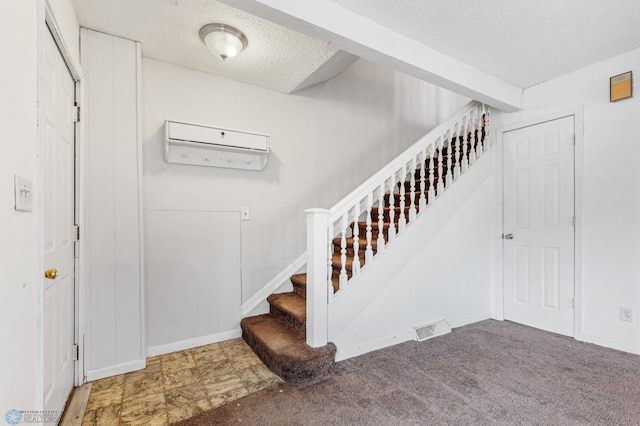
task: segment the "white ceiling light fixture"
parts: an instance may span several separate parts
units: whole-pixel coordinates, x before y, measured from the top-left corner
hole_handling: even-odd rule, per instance
[[[199,35],[201,39],[212,53],[224,60],[234,57],[247,47],[248,41],[245,35],[238,29],[229,25],[218,23],[206,25],[200,29]]]

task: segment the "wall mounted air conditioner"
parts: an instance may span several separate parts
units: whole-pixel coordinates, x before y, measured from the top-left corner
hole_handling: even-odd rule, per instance
[[[203,125],[172,121],[166,120],[165,125],[165,160],[170,163],[256,170],[261,170],[265,168],[269,151],[269,136],[261,134],[225,129]]]

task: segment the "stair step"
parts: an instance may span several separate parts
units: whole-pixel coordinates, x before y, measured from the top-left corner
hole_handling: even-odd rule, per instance
[[[287,293],[273,294],[268,297],[267,300],[270,305],[270,312],[273,316],[282,320],[300,332],[306,332],[306,299],[294,292]]]
[[[287,382],[293,384],[308,384],[317,382],[327,378],[332,374],[335,366],[335,359],[336,347],[332,342],[320,348],[312,348],[306,344],[305,334],[290,327],[284,322],[269,314],[244,318],[241,322],[242,337],[268,368]]]
[[[414,205],[419,206],[419,200],[421,192],[417,187],[415,193]],[[400,193],[394,193],[394,207],[399,209],[399,201]],[[384,204],[385,208],[390,208],[390,201],[389,203],[390,194],[384,194]],[[411,202],[410,195],[410,191],[405,192],[405,206],[410,206]],[[430,186],[426,185],[425,196],[428,203],[428,192]],[[372,220],[374,219],[372,216]]]
[[[334,269],[341,270],[342,266],[341,259],[341,254],[334,252],[332,256],[332,265]],[[348,271],[352,271],[353,267],[353,260],[354,260],[353,256],[347,256],[345,264],[345,269]],[[360,256],[359,256],[361,267],[364,266],[364,261],[365,257],[364,255],[364,251],[360,251]]]
[[[307,276],[305,272],[300,274],[296,274],[290,277],[290,281],[292,282],[293,288],[293,292],[304,298],[306,298],[306,280]]]
[[[366,239],[366,233],[361,233],[359,236],[359,254],[363,255],[366,249],[367,242]],[[347,256],[353,256],[354,252],[353,244],[354,240],[353,236],[346,239],[347,249]],[[334,253],[340,253],[341,247],[341,237],[337,237],[332,240],[334,249]],[[377,249],[377,240],[372,237],[371,244],[374,254]]]
[[[307,277],[305,272],[302,274],[297,274],[292,276],[291,279],[292,285],[293,283],[294,292],[300,296],[306,299],[306,281]],[[339,281],[337,276],[334,278],[332,278],[332,282],[334,290],[334,292],[337,292],[339,287]]]
[[[409,193],[405,195],[405,216],[408,217],[409,216],[410,206],[411,206]],[[379,208],[375,206],[372,210],[372,215],[371,219],[373,225],[373,222],[378,222],[379,216]],[[396,222],[400,215],[401,210],[399,206],[399,200],[396,200],[394,211],[394,218]],[[388,207],[384,207],[383,216],[385,222],[389,222],[390,216],[391,207],[387,206]],[[419,195],[416,195],[415,203],[416,209],[419,201]]]
[[[371,229],[372,235],[372,239],[377,239],[379,228],[379,224],[377,221],[371,224],[372,230]],[[367,226],[366,222],[360,221],[358,223],[359,231],[360,235],[365,235]],[[388,228],[389,230],[390,222],[386,221],[383,224],[383,229],[386,235]],[[395,216],[394,219],[395,228],[397,233],[399,221],[399,216]],[[408,214],[406,217],[408,223]]]

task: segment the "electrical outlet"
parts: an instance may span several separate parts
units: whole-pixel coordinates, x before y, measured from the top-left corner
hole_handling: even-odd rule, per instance
[[[241,220],[245,221],[249,221],[250,219],[250,214],[249,207],[241,207]]]
[[[633,322],[633,308],[629,307],[620,306],[620,320],[623,321],[629,322]]]

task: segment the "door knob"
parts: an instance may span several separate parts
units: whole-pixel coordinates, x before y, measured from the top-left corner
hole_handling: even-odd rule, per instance
[[[54,268],[47,270],[44,274],[46,279],[54,280],[56,279],[58,271]]]
[[[512,240],[514,237],[515,236],[511,233],[507,233],[509,234],[503,234],[503,239],[508,240]]]

